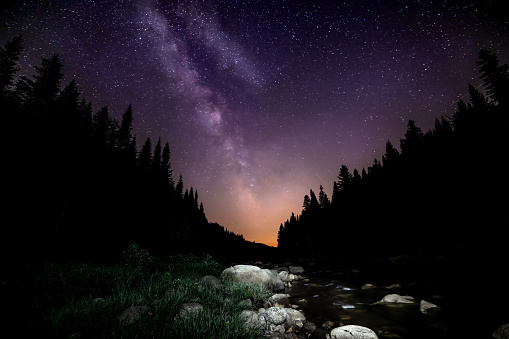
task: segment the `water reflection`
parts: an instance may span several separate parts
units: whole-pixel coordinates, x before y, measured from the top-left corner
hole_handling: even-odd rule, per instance
[[[398,337],[405,338],[446,338],[446,327],[442,322],[442,318],[421,314],[419,307],[419,300],[411,304],[373,305],[373,303],[381,300],[385,295],[393,293],[407,293],[404,288],[396,292],[385,286],[366,289],[362,289],[360,285],[354,282],[350,282],[348,274],[319,274],[307,273],[306,275],[310,281],[306,283],[297,283],[285,292],[290,294],[292,303],[296,304],[300,300],[305,299],[307,303],[300,303],[302,309],[308,319],[319,327],[326,321],[334,322],[334,327],[351,324],[365,326],[375,331],[380,338]]]

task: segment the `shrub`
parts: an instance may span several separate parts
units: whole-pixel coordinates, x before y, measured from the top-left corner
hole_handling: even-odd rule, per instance
[[[141,249],[138,244],[133,244],[129,245],[126,251],[123,252],[123,261],[124,265],[130,266],[138,270],[143,271],[148,271],[155,263],[157,259],[155,257],[151,256],[148,250]]]

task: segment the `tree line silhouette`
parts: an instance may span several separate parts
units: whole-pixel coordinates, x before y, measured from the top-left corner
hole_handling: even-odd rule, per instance
[[[116,259],[129,244],[135,242],[158,256],[178,252],[194,252],[221,255],[246,243],[242,236],[229,231],[217,223],[209,223],[204,212],[203,204],[199,204],[198,191],[192,187],[185,190],[182,175],[175,184],[171,167],[169,143],[147,138],[138,152],[136,136],[132,134],[134,117],[132,105],[128,106],[120,120],[113,118],[106,105],[93,114],[91,103],[82,99],[74,80],[62,88],[62,65],[57,54],[43,59],[32,77],[21,76],[16,80],[18,58],[23,51],[22,37],[16,37],[0,48],[0,142],[2,162],[1,186],[2,202],[0,243],[5,258],[64,258],[74,260],[97,260],[106,261]]]
[[[509,68],[507,64],[500,65],[497,56],[486,50],[481,50],[477,64],[485,93],[469,84],[469,103],[459,100],[457,109],[451,117],[436,119],[434,127],[424,134],[412,119],[408,121],[407,131],[399,143],[400,151],[388,140],[381,161],[376,158],[368,169],[350,171],[345,165],[341,165],[330,200],[320,185],[318,199],[313,189],[304,197],[303,208],[299,216],[294,214],[278,227],[278,248],[289,257],[303,257],[345,261],[372,260],[379,257],[407,254],[424,256],[462,254],[482,256],[487,260],[500,262],[507,254],[504,237],[509,228],[508,205],[509,178],[505,173],[509,164]]]

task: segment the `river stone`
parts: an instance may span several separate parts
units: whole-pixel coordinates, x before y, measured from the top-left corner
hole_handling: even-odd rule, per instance
[[[509,339],[509,324],[507,324],[500,326],[491,336],[497,339]]]
[[[284,323],[287,317],[287,313],[284,308],[276,307],[270,307],[259,317],[264,317],[268,325],[269,324],[279,325]]]
[[[178,314],[182,317],[188,316],[195,315],[203,311],[203,309],[204,309],[202,305],[198,303],[183,303]]]
[[[376,286],[372,284],[368,283],[366,284],[365,284],[360,288],[363,290],[369,289],[373,289],[377,287]]]
[[[335,328],[331,331],[330,336],[331,339],[378,339],[376,333],[370,329],[362,326],[354,325],[348,325]]]
[[[205,275],[207,276],[203,276],[200,281],[201,281],[202,284],[207,285],[214,288],[220,288],[222,284],[220,279],[212,275]]]
[[[293,327],[297,327],[298,329],[302,328],[304,324],[306,321],[306,317],[299,311],[295,309],[289,308],[285,308],[286,314],[287,312],[287,317],[285,323],[285,327],[288,329]]]
[[[306,322],[308,323],[305,323],[302,329],[307,336],[309,337],[317,328],[315,324],[310,322]]]
[[[289,299],[290,295],[288,294],[275,294],[268,298],[268,303],[272,306],[286,306],[290,305],[290,301]]]
[[[403,296],[396,294],[388,294],[390,295],[386,295],[381,301],[381,303],[414,303],[415,301],[413,297],[409,296]]]
[[[420,305],[420,312],[424,314],[428,314],[439,310],[439,307],[436,305],[432,303],[428,302],[424,300],[421,300]]]
[[[290,266],[289,268],[289,272],[293,274],[300,274],[304,273],[304,268],[301,266]]]
[[[270,270],[266,269],[260,269],[259,267],[250,265],[238,265],[231,267],[224,270],[221,275],[222,278],[232,280],[249,283],[262,285],[273,291],[279,290],[284,288],[283,282],[274,274]]]
[[[240,317],[244,322],[246,327],[255,327],[257,323],[259,318],[258,314],[254,311],[250,310],[245,310],[241,312]]]
[[[129,325],[138,320],[143,316],[148,315],[152,315],[152,310],[147,306],[132,306],[123,311],[118,317],[119,320],[121,324],[125,325]]]
[[[288,271],[281,271],[278,273],[278,277],[284,282],[286,282],[290,281],[288,277],[289,275]]]
[[[276,291],[283,290],[285,287],[283,282],[278,276],[278,272],[274,270],[264,269],[271,278],[272,285],[271,287],[272,291]]]

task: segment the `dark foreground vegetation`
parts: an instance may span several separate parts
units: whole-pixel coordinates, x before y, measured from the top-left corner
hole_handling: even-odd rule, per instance
[[[265,287],[224,280],[219,287],[202,282],[200,278],[205,275],[219,276],[223,268],[210,257],[201,258],[190,255],[173,255],[157,261],[146,251],[131,246],[121,263],[115,265],[69,264],[48,263],[40,265],[18,267],[8,272],[10,277],[1,290],[9,294],[2,294],[2,300],[10,306],[3,317],[5,333],[16,333],[16,337],[82,338],[256,338],[254,329],[246,329],[245,322],[240,317],[241,310],[262,307],[270,292]],[[204,310],[193,316],[182,315],[180,309],[183,304],[199,302]],[[134,305],[144,310],[140,319],[130,322],[129,318],[122,318],[122,313]]]
[[[399,143],[399,150],[388,140],[385,155],[366,170],[350,172],[346,165],[341,166],[330,200],[321,187],[317,197],[312,189],[304,198],[303,209],[300,215],[293,214],[279,229],[278,249],[288,257],[327,262],[329,266],[362,268],[370,281],[376,280],[381,283],[406,282],[429,282],[439,285],[441,291],[448,296],[449,307],[456,312],[459,325],[475,310],[480,317],[475,325],[483,324],[493,329],[509,321],[509,315],[505,306],[509,301],[509,294],[502,277],[509,259],[509,247],[507,243],[509,228],[509,177],[505,174],[509,164],[509,65],[500,65],[497,56],[483,49],[477,64],[484,88],[469,87],[470,99],[468,103],[460,100],[456,112],[450,117],[445,116],[437,119],[433,129],[425,133],[412,121],[408,121],[408,130]],[[482,293],[482,297],[471,299],[476,293]]]

